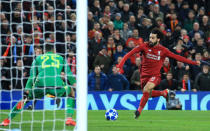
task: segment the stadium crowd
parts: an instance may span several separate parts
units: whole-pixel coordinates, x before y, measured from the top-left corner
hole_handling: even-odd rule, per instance
[[[123,70],[117,71],[116,66],[121,60],[124,55],[135,47],[148,41],[149,33],[154,27],[158,27],[164,35],[164,40],[160,43],[174,53],[190,59],[203,61],[200,67],[189,65],[166,58],[161,70],[161,76],[162,80],[160,86],[155,88],[162,90],[166,89],[186,91],[188,90],[197,91],[210,91],[210,69],[208,63],[204,62],[210,62],[210,22],[209,18],[210,12],[210,1],[206,0],[88,0],[88,74],[88,91],[101,90],[106,90],[110,91],[121,90],[140,90],[140,79],[139,68],[141,65],[141,54],[134,55],[125,63]],[[1,71],[1,87],[6,90],[17,89],[24,89],[32,61],[37,55],[42,54],[43,43],[48,42],[55,43],[57,52],[66,58],[71,69],[74,75],[76,71],[75,65],[76,61],[75,52],[76,54],[76,23],[75,0],[51,0],[39,1],[34,0],[33,2],[26,0],[21,1],[17,0],[12,1],[2,0],[0,5],[1,13],[1,57],[0,61]]]

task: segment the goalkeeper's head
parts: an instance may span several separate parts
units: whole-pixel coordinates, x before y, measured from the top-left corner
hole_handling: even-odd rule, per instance
[[[54,52],[55,53],[56,52],[55,45],[54,43],[45,43],[45,49],[44,47],[46,53],[47,52]]]

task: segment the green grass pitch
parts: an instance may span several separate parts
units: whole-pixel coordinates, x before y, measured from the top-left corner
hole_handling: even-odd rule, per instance
[[[139,119],[135,120],[134,117],[134,111],[130,111],[118,110],[119,115],[118,120],[114,121],[107,121],[104,116],[105,112],[104,110],[99,111],[88,111],[88,131],[210,131],[210,111],[170,111],[166,110],[160,111],[143,111],[143,112]],[[65,121],[64,111],[60,110],[56,111],[54,116],[53,111],[45,111],[45,115],[43,115],[43,111],[37,111],[35,112],[24,110],[21,116],[20,114],[15,117],[11,126],[11,129],[18,128],[22,131],[29,131],[33,128],[33,131],[41,131],[43,128],[43,131],[52,131],[53,129],[58,130],[73,130],[73,127],[69,127],[65,126]],[[9,111],[0,110],[0,122],[4,119]],[[0,130],[9,129],[8,127],[0,127]],[[23,123],[21,125],[17,123],[21,121],[21,118]],[[46,121],[42,121],[44,118]]]

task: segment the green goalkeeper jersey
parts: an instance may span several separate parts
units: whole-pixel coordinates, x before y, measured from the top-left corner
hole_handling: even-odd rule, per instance
[[[76,81],[66,61],[66,60],[63,59],[63,57],[55,53],[49,52],[46,53],[37,57],[36,58],[33,62],[32,65],[30,72],[30,76],[27,82],[26,86],[26,90],[30,89],[33,87],[61,87],[65,86],[65,84],[61,77],[61,73],[63,70],[66,76],[67,74],[67,78],[71,85],[73,85]]]

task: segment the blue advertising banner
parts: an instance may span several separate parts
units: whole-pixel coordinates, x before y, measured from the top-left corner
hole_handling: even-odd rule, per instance
[[[104,110],[112,108],[114,108],[118,110],[136,110],[139,104],[139,102],[142,96],[142,92],[138,91],[122,91],[110,92],[106,91],[100,92],[96,92],[90,91],[92,92],[88,92],[88,109],[91,110]],[[187,92],[183,93],[181,92],[177,92],[176,97],[179,98],[179,99],[182,104],[182,109],[185,110],[210,110],[210,92]],[[1,110],[10,109],[13,107],[22,96],[22,92],[20,91],[11,91],[13,92],[5,91],[0,91],[0,108]],[[55,99],[46,96],[42,99],[38,100],[35,106],[35,109],[40,110],[40,109],[51,110],[57,110],[64,109],[65,107],[66,98],[60,98],[60,101],[61,100],[59,105],[56,104]],[[156,97],[158,98],[150,98],[144,109],[145,110],[164,110],[166,107],[166,102],[165,98],[161,97]],[[32,104],[32,102],[28,102],[26,106]]]

